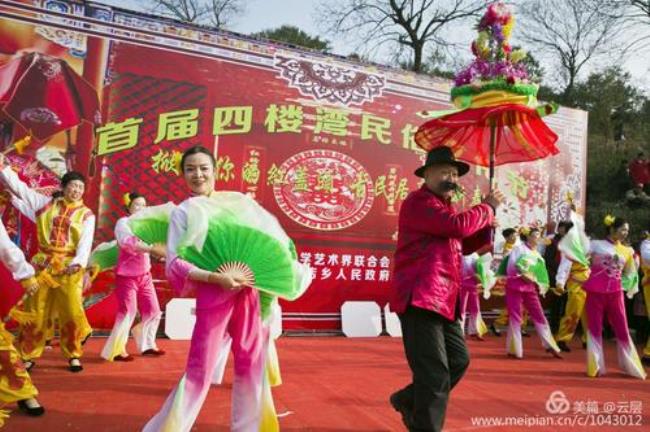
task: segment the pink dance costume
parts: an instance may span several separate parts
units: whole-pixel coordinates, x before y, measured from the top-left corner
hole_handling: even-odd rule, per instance
[[[628,374],[639,379],[646,379],[646,373],[641,363],[628,329],[624,301],[624,282],[627,278],[634,282],[637,270],[632,249],[618,242],[614,243],[608,240],[593,240],[590,245],[591,265],[591,274],[588,280],[584,283],[583,288],[587,293],[585,308],[587,324],[587,375],[593,377],[604,375],[606,371],[604,357],[602,337],[604,316],[606,315],[616,338],[617,344],[619,366]],[[638,290],[638,286],[632,287],[628,293],[630,297]]]
[[[126,347],[131,327],[136,317],[136,311],[140,313],[141,321],[133,329],[133,334],[138,351],[142,353],[151,350],[158,350],[156,343],[156,336],[162,315],[150,272],[151,266],[148,250],[152,248],[141,241],[134,235],[129,226],[127,217],[123,217],[116,223],[115,234],[119,249],[117,265],[115,269],[116,277],[116,285],[115,292],[118,302],[118,309],[113,328],[100,356],[112,362],[117,356],[127,356]]]
[[[231,430],[238,432],[258,432],[263,420],[263,388],[265,359],[269,337],[267,327],[263,325],[260,312],[260,300],[258,291],[251,287],[234,290],[227,290],[218,285],[192,280],[198,277],[207,281],[207,272],[180,258],[177,254],[177,248],[187,231],[189,198],[183,202],[172,212],[168,234],[166,275],[172,287],[180,294],[196,290],[196,323],[194,328],[185,372],[159,412],[144,426],[144,431],[186,432],[190,430],[196,419],[206,398],[217,363],[217,358],[228,333],[232,339],[232,351],[234,359],[234,378],[232,388]]]
[[[463,257],[462,278],[459,301],[459,309],[461,320],[461,327],[465,332],[465,324],[467,319],[467,334],[471,336],[477,336],[481,338],[486,334],[488,330],[486,325],[481,316],[479,295],[477,287],[482,283],[477,274],[477,264],[480,257],[477,252]]]
[[[506,303],[509,316],[509,321],[506,342],[506,350],[509,355],[519,358],[523,358],[523,351],[521,331],[522,313],[522,305],[526,308],[544,347],[559,353],[560,349],[553,338],[548,322],[544,314],[539,297],[538,289],[543,295],[548,287],[541,285],[522,276],[527,273],[526,268],[543,259],[538,252],[530,249],[526,244],[522,243],[515,247],[509,255],[507,267],[506,296]]]

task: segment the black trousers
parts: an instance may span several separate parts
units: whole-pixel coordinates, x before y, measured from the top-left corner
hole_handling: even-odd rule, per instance
[[[469,356],[459,321],[451,322],[438,314],[424,309],[409,306],[405,312],[399,316],[401,324],[405,354],[412,373],[412,383],[395,394],[396,402],[412,414],[407,426],[410,431],[442,431],[450,391],[460,380],[469,366]]]

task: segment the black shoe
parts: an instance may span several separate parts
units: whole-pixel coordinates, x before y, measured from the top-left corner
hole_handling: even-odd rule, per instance
[[[571,352],[571,350],[566,343],[567,342],[561,341],[556,343],[562,352]]]
[[[401,414],[403,424],[409,429],[411,429],[411,414],[407,408],[403,405],[399,403],[398,398],[398,392],[391,394],[389,400],[391,405],[395,410]]]
[[[33,360],[22,360],[25,370],[28,372],[32,370],[36,364]]]
[[[495,327],[494,323],[492,323],[489,328],[493,335],[499,337],[501,336],[501,332]]]
[[[582,343],[582,348],[585,349],[587,348],[587,343],[585,342]]]
[[[21,400],[17,402],[18,408],[29,416],[36,417],[43,415],[46,409],[42,406],[36,407],[29,407],[26,402],[26,400]]]
[[[79,364],[74,365],[71,363],[75,360],[79,361],[79,360],[78,358],[71,358],[69,361],[69,370],[74,373],[75,373],[79,372],[83,370],[83,367],[80,362],[79,363]]]
[[[642,363],[645,365],[650,365],[650,356],[643,356],[641,359]]]
[[[545,350],[547,351],[546,352],[550,354],[555,358],[559,359],[563,359],[562,355],[558,352],[552,349],[553,348],[549,348]]]
[[[524,337],[530,337],[530,335],[526,330],[522,329],[521,332],[521,336]]]

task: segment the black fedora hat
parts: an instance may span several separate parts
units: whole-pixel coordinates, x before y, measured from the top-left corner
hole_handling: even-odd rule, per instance
[[[414,174],[419,177],[424,177],[424,172],[427,167],[434,165],[446,164],[457,166],[459,176],[465,175],[470,169],[469,165],[456,159],[451,149],[446,146],[440,146],[432,149],[428,152],[425,165],[415,170]]]

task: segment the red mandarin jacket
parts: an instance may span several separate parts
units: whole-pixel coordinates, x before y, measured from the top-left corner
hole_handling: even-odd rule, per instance
[[[480,204],[464,212],[457,212],[452,205],[436,195],[424,185],[418,190],[410,193],[401,206],[398,225],[398,237],[393,280],[394,294],[390,309],[398,313],[404,312],[409,305],[433,311],[450,320],[454,320],[456,305],[461,280],[462,255],[472,253],[490,242],[494,210],[487,204]]]

